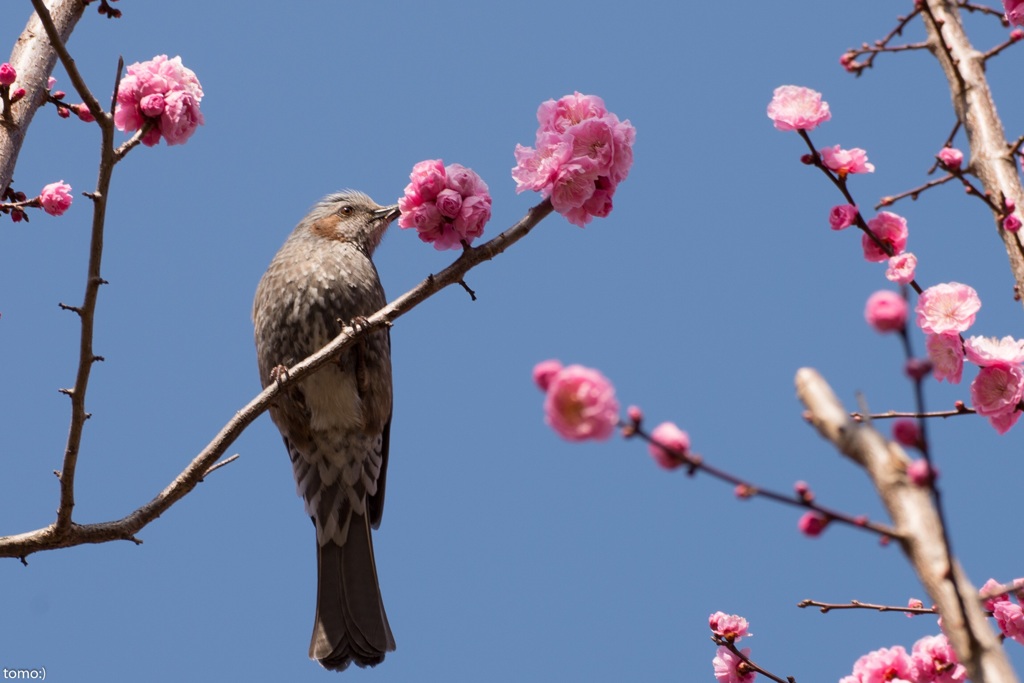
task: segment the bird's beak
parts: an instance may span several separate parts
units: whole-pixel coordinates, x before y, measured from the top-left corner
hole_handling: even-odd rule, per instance
[[[378,219],[382,219],[389,223],[397,218],[401,213],[398,204],[387,206],[374,211],[374,217]]]

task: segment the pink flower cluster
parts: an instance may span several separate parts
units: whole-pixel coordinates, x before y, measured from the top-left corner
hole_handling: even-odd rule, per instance
[[[1014,584],[1017,589],[1015,593],[1018,603],[1014,603],[1007,594],[1003,594],[986,600],[984,607],[991,612],[1003,635],[1024,645],[1024,609],[1019,602],[1024,600],[1024,579],[1015,579]],[[999,588],[1000,584],[993,579],[989,579],[979,591],[983,594],[988,591]]]
[[[742,658],[725,645],[720,645],[717,649],[713,662],[714,675],[719,683],[751,683],[757,674],[746,663],[742,657],[749,657],[749,647],[741,650]],[[749,635],[748,630],[748,623],[746,619],[737,615],[728,615],[722,612],[717,612],[709,616],[709,625],[716,638],[716,642],[722,643],[722,638],[730,643],[734,643]]]
[[[786,85],[774,89],[773,97],[767,108],[767,115],[773,122],[776,129],[784,131],[799,130],[808,131],[812,130],[822,123],[830,120],[831,116],[828,103],[822,100],[821,93],[805,87]]]
[[[517,145],[515,151],[517,164],[512,170],[518,193],[528,190],[539,191],[545,198],[550,197],[554,209],[575,225],[583,227],[594,217],[606,217],[612,209],[612,198],[618,184],[627,177],[632,164],[635,129],[628,120],[623,121],[607,110],[601,97],[576,93],[557,100],[547,100],[537,110],[538,126],[534,148]]]
[[[944,634],[926,636],[916,641],[910,654],[901,646],[876,650],[860,657],[854,665],[852,675],[841,678],[839,683],[885,683],[889,682],[924,683],[965,683],[967,671],[958,661],[952,647]]]
[[[926,333],[926,350],[936,378],[955,384],[961,382],[964,358],[981,368],[970,386],[972,406],[978,414],[988,418],[993,427],[1001,434],[1009,430],[1021,416],[1019,408],[1024,395],[1024,342],[1008,336],[1001,338],[973,336],[961,343],[961,336],[974,322],[981,303],[975,290],[969,286],[954,282],[936,285],[927,289],[920,295],[916,309],[918,326]]]
[[[158,55],[149,61],[133,64],[127,67],[127,75],[121,80],[117,94],[117,104],[114,115],[114,123],[119,130],[131,132],[142,128],[146,122],[153,122],[152,126],[142,139],[143,144],[154,147],[163,136],[168,145],[182,144],[187,141],[204,121],[200,108],[203,92],[195,73],[182,65],[180,56],[169,60],[166,55]]]
[[[54,216],[60,216],[64,214],[72,204],[73,198],[71,194],[71,186],[61,181],[45,185],[39,196],[40,205],[47,214]]]
[[[474,171],[458,164],[444,166],[441,159],[421,161],[414,166],[410,176],[411,181],[398,202],[401,213],[398,224],[402,228],[415,228],[421,240],[432,244],[439,250],[458,248],[464,243],[469,244],[483,233],[484,226],[490,218],[492,202],[488,186]]]
[[[540,362],[533,370],[534,381],[546,394],[544,409],[546,421],[559,435],[569,441],[606,440],[612,435],[618,422],[619,407],[612,384],[597,370],[577,365],[563,367],[557,359]]]

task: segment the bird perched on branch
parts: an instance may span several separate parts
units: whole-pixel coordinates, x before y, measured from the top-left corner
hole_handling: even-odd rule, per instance
[[[389,332],[381,329],[362,336],[335,359],[281,393],[270,408],[271,417],[281,433],[293,467],[297,488],[316,529],[318,577],[317,608],[309,655],[328,669],[341,671],[353,663],[361,667],[377,665],[396,646],[380,595],[370,530],[379,526],[383,507],[392,407],[392,384]],[[380,206],[362,192],[346,191],[329,195],[313,207],[286,240],[259,283],[255,297],[253,315],[260,380],[264,387],[278,380],[286,369],[322,348],[346,326],[371,315],[387,304],[372,257],[389,224],[400,214],[397,206]]]

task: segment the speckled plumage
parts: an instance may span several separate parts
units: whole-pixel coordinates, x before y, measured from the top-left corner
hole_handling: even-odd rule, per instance
[[[367,335],[342,352],[336,363],[331,363],[281,394],[269,411],[283,438],[293,466],[298,491],[316,528],[318,568],[317,612],[309,654],[328,669],[343,670],[351,663],[373,667],[395,646],[378,587],[370,529],[379,526],[382,512],[392,409],[390,342],[386,330]],[[256,290],[253,313],[260,380],[265,387],[273,381],[274,368],[291,366],[323,347],[355,318],[369,316],[384,306],[386,299],[371,257],[389,223],[398,215],[397,207],[382,207],[360,192],[346,191],[326,197],[299,223],[272,261]]]

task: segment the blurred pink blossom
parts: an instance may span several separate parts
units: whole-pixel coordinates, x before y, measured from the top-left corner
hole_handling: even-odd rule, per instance
[[[959,663],[953,648],[944,634],[921,637],[912,647],[912,659],[918,675],[916,683],[964,683],[967,679],[967,672],[964,666]]]
[[[59,216],[65,213],[72,204],[73,198],[70,193],[72,188],[62,180],[45,186],[39,196],[40,203],[44,211],[48,214],[55,216]]]
[[[892,428],[893,439],[898,443],[907,447],[916,447],[920,445],[920,430],[916,420],[905,418],[901,418],[894,421]]]
[[[562,368],[562,364],[557,360],[551,359],[552,360],[543,361],[534,366],[533,373],[533,380],[542,391],[547,391],[552,380]]]
[[[855,663],[853,669],[853,679],[861,683],[889,683],[910,682],[915,683],[918,679],[918,671],[912,658],[901,645],[891,648],[882,648],[861,656]]]
[[[614,113],[608,112],[601,98],[576,92],[556,100],[548,100],[540,105],[537,114],[539,124],[533,148],[517,145],[515,155],[517,163],[511,172],[519,193],[528,190],[538,191],[546,198],[550,197],[554,209],[574,224],[582,227],[594,217],[606,217],[612,209],[612,198],[618,184],[627,177],[632,164],[635,129],[629,121],[620,121]]]
[[[1004,336],[1001,340],[994,337],[973,336],[964,341],[964,346],[967,359],[981,367],[998,363],[1011,364],[1019,364],[1024,363],[1024,341],[1017,340],[1010,336]]]
[[[776,129],[784,131],[799,130],[810,131],[831,118],[828,104],[822,100],[821,94],[809,88],[791,85],[779,86],[774,90],[773,97],[767,108],[767,115],[773,122]]]
[[[1017,410],[996,415],[989,416],[988,419],[992,427],[995,428],[998,434],[1004,434],[1010,430],[1022,415],[1021,411]]]
[[[602,440],[609,438],[614,432],[618,419],[619,407],[612,384],[598,371],[578,365],[570,365],[559,370],[552,375],[548,375],[543,371],[534,370],[535,380],[547,382],[547,394],[544,406],[546,421],[562,437],[571,441],[579,441],[591,439]]]
[[[916,270],[917,260],[916,256],[910,252],[904,252],[889,258],[886,273],[886,278],[899,284],[908,284],[914,280]]]
[[[963,153],[959,149],[952,147],[943,147],[937,155],[940,161],[948,168],[954,170],[958,169],[961,167],[964,157]]]
[[[1009,601],[1009,597],[1004,593],[1003,593],[987,599],[983,603],[984,608],[988,611],[994,611],[994,607],[997,602]],[[979,590],[979,595],[980,595],[999,588],[1003,585],[994,578],[991,578],[983,584]]]
[[[899,255],[905,250],[908,234],[906,219],[892,212],[883,211],[866,223],[877,239],[892,249],[892,255]],[[862,238],[862,246],[865,259],[870,262],[881,262],[886,261],[890,258],[890,254],[880,247],[869,235],[865,234]]]
[[[1021,229],[1022,223],[1020,219],[1014,214],[1010,214],[1003,219],[1002,226],[1005,231],[1015,233]]]
[[[115,125],[120,131],[131,132],[142,128],[148,120],[154,124],[142,139],[143,145],[154,146],[163,137],[169,145],[181,144],[188,140],[199,126],[205,122],[200,109],[200,103],[204,94],[195,73],[182,65],[180,56],[169,60],[166,55],[159,55],[146,62],[136,63],[127,67],[127,74],[120,82],[114,116]]]
[[[874,172],[875,168],[873,164],[869,163],[866,151],[860,148],[842,149],[839,144],[832,147],[820,149],[819,154],[821,155],[823,164],[829,169],[838,173],[842,176],[849,174]]]
[[[1019,605],[1008,600],[997,602],[993,608],[993,614],[1000,629],[1004,635],[1024,645],[1024,609]]]
[[[922,487],[929,486],[938,476],[938,471],[931,467],[927,461],[922,458],[910,462],[907,467],[907,474],[910,481],[916,486]]]
[[[651,442],[648,446],[649,453],[661,467],[671,470],[685,463],[684,459],[688,453],[690,445],[689,435],[671,422],[664,422],[656,427],[651,433],[651,437],[658,445]]]
[[[889,290],[880,290],[871,295],[867,301],[864,314],[866,320],[877,332],[884,333],[904,330],[908,313],[908,305],[905,299],[897,293]]]
[[[853,225],[859,213],[856,206],[848,204],[834,206],[830,211],[829,222],[832,230],[841,230]]]
[[[484,226],[491,216],[491,199],[487,185],[474,171],[459,164],[444,166],[441,159],[421,161],[414,166],[403,196],[398,202],[401,213],[398,224],[402,228],[415,228],[421,241],[432,243],[437,250],[460,248],[463,242],[469,244],[483,233]]]
[[[1024,26],[1024,0],[1003,0],[1003,4],[1006,18],[1008,22],[1012,25]]]
[[[926,348],[929,359],[932,363],[935,377],[939,381],[945,380],[953,384],[961,383],[964,355],[963,347],[958,334],[954,333],[930,334],[926,336]]]
[[[919,297],[915,310],[917,314],[917,324],[924,332],[932,334],[941,334],[949,332],[963,333],[974,323],[976,314],[981,307],[981,303],[976,291],[970,286],[955,282],[936,284],[923,291]]]
[[[714,675],[719,683],[749,683],[754,680],[756,673],[752,671],[740,673],[739,668],[743,663],[742,659],[724,646],[719,646],[713,659]],[[749,647],[740,651],[745,656],[749,656]]]
[[[798,529],[804,534],[810,537],[817,537],[822,533],[829,523],[829,518],[819,512],[813,511],[808,511],[798,520]]]

